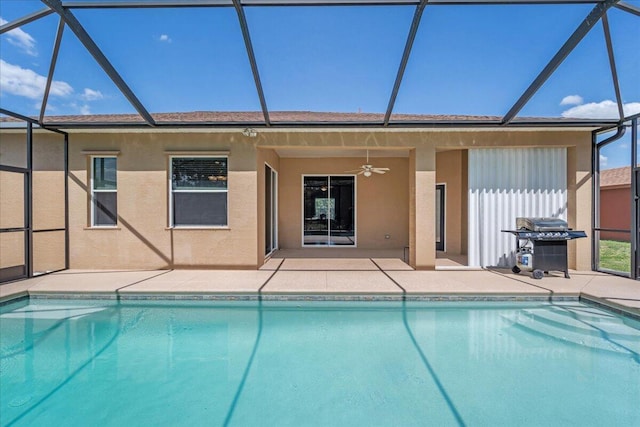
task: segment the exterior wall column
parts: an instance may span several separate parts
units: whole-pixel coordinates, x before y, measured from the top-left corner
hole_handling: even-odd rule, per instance
[[[410,247],[410,265],[416,269],[423,270],[431,270],[435,269],[436,252],[435,247],[435,216],[436,152],[433,146],[421,146],[411,151],[410,158]]]
[[[567,163],[568,215],[568,224],[570,228],[577,230],[583,230],[587,232],[588,238],[584,239],[577,239],[569,242],[568,251],[568,258],[569,268],[577,270],[588,271],[592,269],[591,261],[592,257],[591,242],[594,236],[591,236],[593,208],[592,194],[591,155],[591,141],[585,140],[584,144],[567,148]]]

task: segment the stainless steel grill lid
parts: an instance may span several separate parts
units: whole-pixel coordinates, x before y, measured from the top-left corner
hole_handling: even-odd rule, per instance
[[[568,226],[567,222],[561,219],[555,218],[526,217],[525,217],[518,217],[516,220],[516,229],[524,229],[532,231],[564,231],[568,230]]]

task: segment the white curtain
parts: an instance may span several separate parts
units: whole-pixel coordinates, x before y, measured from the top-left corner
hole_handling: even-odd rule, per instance
[[[470,266],[499,266],[506,267],[514,265],[516,244],[514,235],[500,231],[515,228],[516,217],[549,217],[566,219],[567,199],[567,159],[566,148],[519,148],[517,149],[470,149],[468,159],[468,213],[468,262]]]

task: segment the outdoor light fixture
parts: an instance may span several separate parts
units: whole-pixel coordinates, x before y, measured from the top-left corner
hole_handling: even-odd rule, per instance
[[[257,136],[257,132],[252,128],[245,128],[242,133],[245,136],[250,137],[252,138]]]

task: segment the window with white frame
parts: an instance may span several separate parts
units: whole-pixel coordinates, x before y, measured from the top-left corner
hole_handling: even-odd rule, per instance
[[[92,157],[91,190],[91,225],[96,227],[105,226],[117,226],[117,157]]]
[[[214,157],[199,157],[175,156],[170,158],[170,226],[227,226],[228,222],[228,193],[227,180],[228,176],[227,157],[218,156]]]

